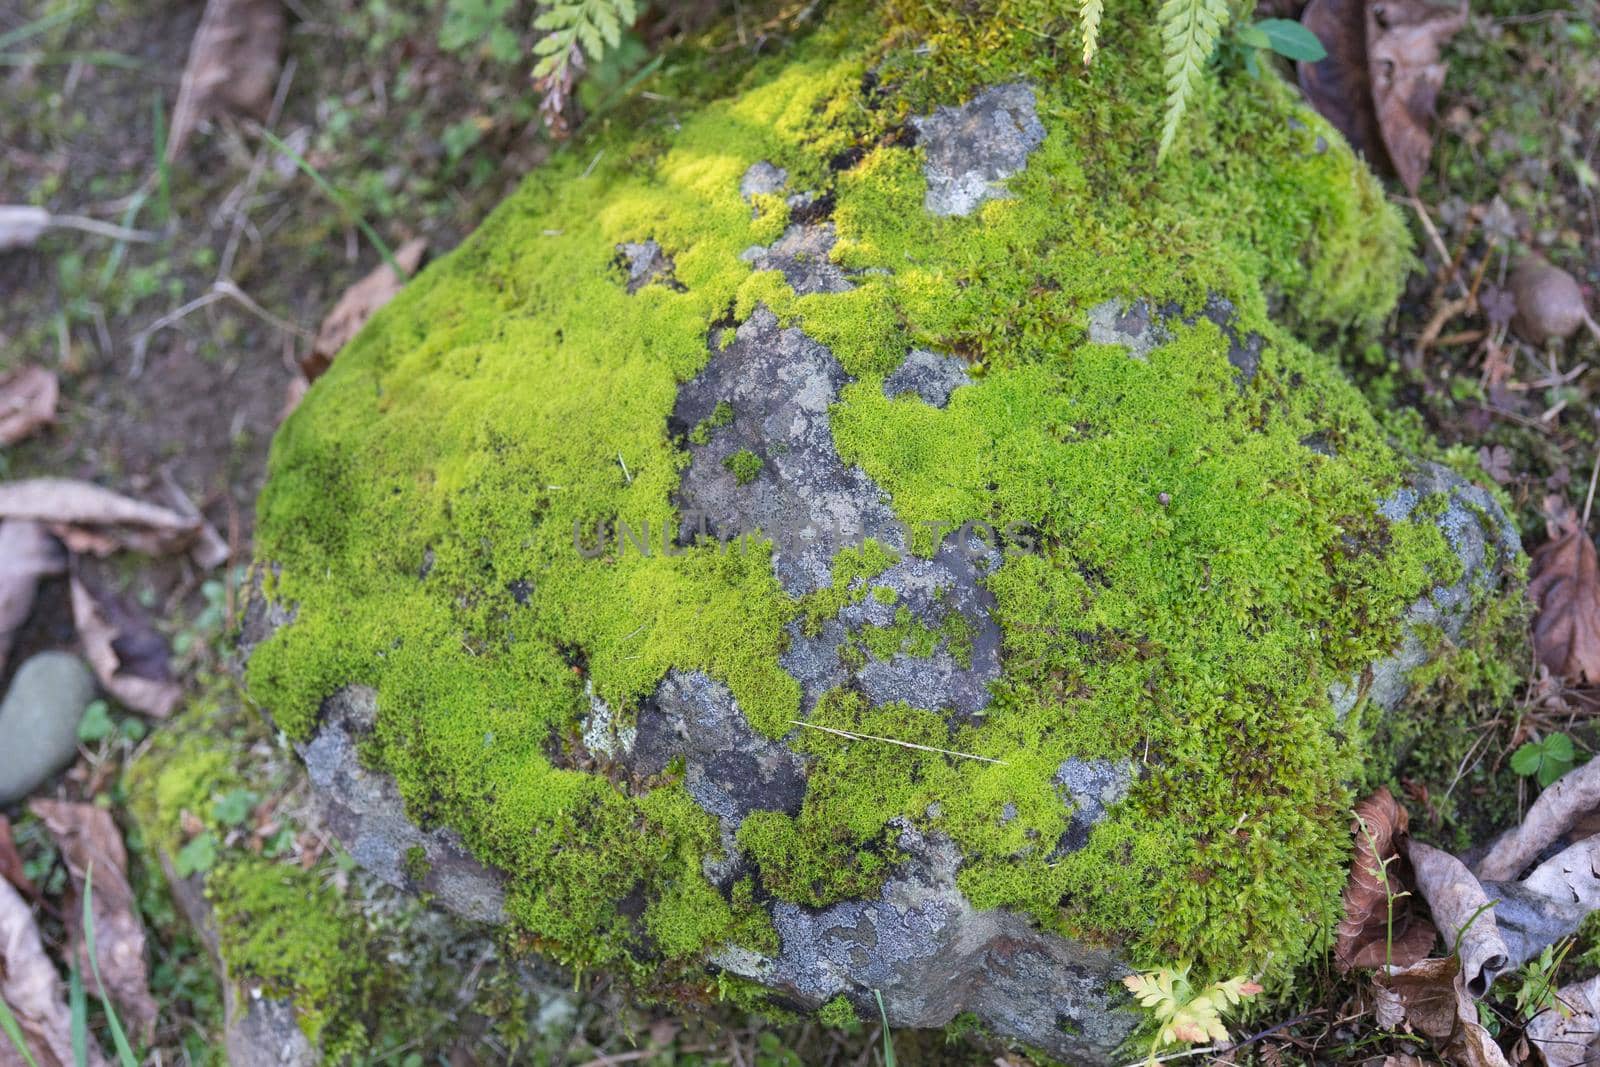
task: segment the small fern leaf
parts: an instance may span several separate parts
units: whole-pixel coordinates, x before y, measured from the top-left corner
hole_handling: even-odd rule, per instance
[[[1167,87],[1166,109],[1157,160],[1163,160],[1175,140],[1190,97],[1200,86],[1208,62],[1229,16],[1227,0],[1164,0],[1159,16],[1165,55],[1164,71]]]
[[[1098,50],[1098,40],[1101,20],[1103,12],[1103,0],[1080,0],[1079,19],[1083,42],[1083,62],[1086,67],[1090,65]]]

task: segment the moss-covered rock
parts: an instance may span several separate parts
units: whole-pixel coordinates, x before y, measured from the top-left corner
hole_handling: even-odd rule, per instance
[[[1385,706],[1404,698],[1404,677],[1492,602],[1519,549],[1488,494],[1396,452],[1356,390],[1299,338],[1371,327],[1392,305],[1408,255],[1402,229],[1371,176],[1281,82],[1222,70],[1171,164],[1153,165],[1161,92],[1157,35],[1130,10],[1090,73],[1072,65],[1059,4],[1019,1],[880,14],[841,4],[809,38],[761,65],[725,100],[638,114],[535,175],[470,240],[376,317],[279,432],[262,506],[258,553],[275,623],[249,660],[249,688],[305,753],[358,858],[388,878],[475,903],[564,965],[619,971],[643,990],[872,1017],[880,990],[893,1024],[935,1027],[971,1011],[998,1035],[1068,1057],[1105,1057],[1135,1026],[1116,980],[1130,969],[1188,960],[1209,975],[1287,974],[1327,933],[1348,849],[1348,784],[1361,774],[1375,679]]]

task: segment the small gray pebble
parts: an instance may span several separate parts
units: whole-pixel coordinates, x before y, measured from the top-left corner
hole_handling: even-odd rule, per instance
[[[93,675],[76,656],[61,652],[45,652],[34,655],[19,668],[0,708],[0,804],[9,804],[23,798],[72,761],[77,749],[77,729],[85,710],[97,693]]]

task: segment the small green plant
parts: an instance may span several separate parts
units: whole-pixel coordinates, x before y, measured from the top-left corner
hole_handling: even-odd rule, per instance
[[[883,1061],[884,1067],[896,1067],[897,1063],[891,1031],[882,996],[881,991],[874,989],[874,994],[880,1014],[882,1024],[883,1046]]]
[[[1189,965],[1182,966],[1127,976],[1123,982],[1143,1006],[1155,1015],[1158,1028],[1150,1044],[1148,1063],[1154,1063],[1161,1049],[1181,1044],[1196,1044],[1208,1040],[1225,1041],[1228,1035],[1220,1017],[1222,1012],[1259,993],[1263,987],[1243,977],[1216,982],[1197,991],[1189,979]]]
[[[1557,995],[1556,974],[1575,941],[1567,938],[1557,953],[1556,946],[1547,945],[1538,957],[1527,962],[1515,974],[1516,987],[1512,996],[1518,1013],[1523,1020],[1529,1020],[1548,1010],[1556,1010],[1564,1017],[1570,1016],[1570,1010]]]
[[[729,455],[724,461],[724,465],[734,476],[737,484],[743,486],[754,480],[760,473],[763,463],[759,455],[747,448]]]
[[[516,0],[448,0],[438,37],[439,46],[447,51],[458,52],[480,47],[492,59],[501,62],[513,62],[519,58],[521,51],[518,34],[508,23],[516,5]]]
[[[1530,741],[1519,747],[1511,756],[1510,767],[1518,775],[1535,778],[1541,788],[1547,788],[1576,765],[1576,754],[1571,737],[1565,733],[1554,733],[1539,741]]]

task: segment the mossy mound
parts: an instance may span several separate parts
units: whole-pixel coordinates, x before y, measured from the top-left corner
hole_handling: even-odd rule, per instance
[[[252,653],[248,685],[292,739],[312,743],[328,698],[358,693],[377,710],[360,728],[361,765],[392,779],[412,823],[452,839],[503,879],[503,919],[562,964],[623,972],[643,989],[809,1008],[884,995],[892,1023],[933,1026],[971,1009],[1003,1035],[1068,1055],[1104,1055],[1132,1025],[1115,1007],[1118,974],[1186,959],[1211,975],[1285,971],[1318,945],[1333,916],[1348,846],[1348,784],[1360,775],[1369,716],[1328,696],[1402,645],[1407,610],[1436,588],[1469,590],[1454,619],[1485,605],[1515,544],[1466,573],[1454,490],[1383,511],[1410,473],[1351,384],[1296,337],[1371,326],[1392,305],[1408,255],[1402,229],[1372,177],[1279,80],[1221,71],[1171,163],[1154,166],[1162,69],[1150,21],[1127,11],[1090,73],[1073,64],[1065,9],[1037,0],[899,17],[839,6],[813,35],[757,67],[729,97],[687,109],[663,106],[553,162],[378,317],[316,386],[276,439],[257,546],[266,594],[288,620]],[[932,941],[883,937],[909,911],[939,930],[977,933],[959,967]],[[877,925],[877,956],[863,964],[832,939],[848,923]],[[887,958],[939,957],[944,982]],[[420,871],[438,838],[392,850]],[[1027,959],[983,954],[1004,941]]]

